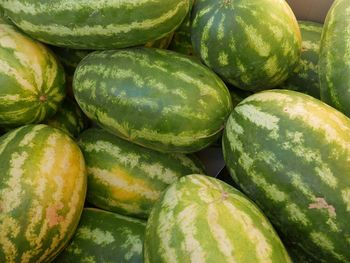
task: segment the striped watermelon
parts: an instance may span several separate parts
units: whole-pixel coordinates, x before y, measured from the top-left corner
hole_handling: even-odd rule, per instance
[[[350,262],[350,172],[350,119],[339,112],[318,100],[298,92],[286,90],[276,90],[258,93],[247,98],[236,107],[229,119],[223,138],[223,144],[225,160],[233,179],[249,197],[259,205],[283,237],[321,262]]]
[[[344,113],[350,118],[350,47],[349,43],[350,35],[350,1],[346,0],[336,0],[333,4],[328,14],[326,19],[322,36],[319,65],[319,69],[321,89],[321,99],[325,102]]]
[[[77,69],[73,83],[74,93],[78,103],[88,117],[95,121],[104,128],[123,138],[148,148],[165,152],[194,152],[206,147],[217,139],[223,128],[226,120],[232,109],[232,105],[229,92],[223,82],[213,73],[203,65],[185,56],[167,50],[139,48],[121,50],[94,52],[84,59]]]
[[[318,23],[307,21],[299,21],[299,26],[301,31],[302,37],[302,49],[301,58],[298,65],[288,79],[282,86],[284,88],[301,92],[312,96],[320,100],[320,86],[319,81],[318,66],[320,43],[323,25]]]
[[[87,128],[89,122],[87,118],[76,103],[73,100],[66,98],[54,116],[45,122],[47,125],[60,129],[68,134],[73,137],[77,137],[83,130]]]
[[[168,188],[154,208],[148,221],[146,229],[144,248],[144,263],[160,263],[165,262],[178,263],[189,262],[197,263],[231,262],[242,263],[265,262],[278,263],[291,262],[285,248],[269,222],[256,206],[241,193],[227,184],[217,179],[201,175],[190,175],[182,178]]]
[[[27,125],[10,132],[0,138],[0,162],[1,166],[0,187],[0,261],[5,263],[20,262],[34,263],[49,262],[64,248],[76,229],[83,207],[86,191],[86,176],[83,156],[79,148],[73,140],[63,132],[45,125]]]
[[[140,220],[122,216],[101,210],[89,208],[85,208],[84,210],[76,232],[70,244],[59,256],[54,262],[59,263],[73,263],[84,262],[88,263],[92,262],[111,263],[143,263],[142,251],[145,227],[146,223]]]
[[[31,0],[0,0],[0,4],[4,7],[6,13],[17,26],[34,38],[49,44],[77,49],[105,49],[120,48],[141,45],[153,40],[162,38],[177,28],[185,18],[190,6],[190,0],[148,0],[136,1],[132,0],[114,1],[105,1],[87,0],[83,1],[69,0],[43,1]]]
[[[192,41],[195,54],[199,55],[205,64],[211,68],[227,82],[242,89],[255,91],[274,87],[285,81],[299,61],[301,48],[301,40],[300,33],[296,19],[288,4],[282,0],[237,0],[233,1],[199,0],[195,2],[193,10],[192,35]]]
[[[191,159],[181,154],[166,154],[154,151],[137,145],[121,139],[103,130],[94,128],[96,129],[90,129],[82,133],[79,139],[79,144],[83,152],[86,162],[88,174],[88,188],[87,201],[95,206],[109,211],[141,218],[147,218],[152,207],[166,187],[178,179],[179,177],[194,173],[199,173],[204,172]]]
[[[64,72],[61,66],[49,50],[41,44],[34,41],[21,33],[13,26],[3,19],[0,19],[0,126],[9,127],[16,127],[31,123],[38,123],[51,116],[55,113],[59,104],[65,96],[65,81]]]

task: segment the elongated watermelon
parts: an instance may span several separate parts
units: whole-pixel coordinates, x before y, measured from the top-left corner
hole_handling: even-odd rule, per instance
[[[60,129],[68,134],[73,137],[77,137],[82,131],[88,127],[89,121],[87,117],[84,114],[76,103],[76,102],[70,99],[66,98],[54,116],[46,121],[45,123],[53,127]]]
[[[29,125],[13,130],[0,138],[0,162],[1,166],[0,185],[0,262],[10,263],[15,262],[23,262],[32,263],[51,262],[68,243],[76,228],[83,208],[86,191],[86,171],[83,156],[77,144],[67,135],[59,130],[50,127],[46,125]]]
[[[56,112],[59,105],[65,95],[65,88],[64,84],[65,80],[63,68],[50,51],[44,46],[26,36],[5,20],[0,19],[0,126],[7,127],[16,127],[27,124],[34,123],[38,123],[51,116]]]
[[[225,160],[233,179],[250,198],[257,203],[284,238],[320,262],[350,262],[350,226],[349,222],[350,214],[350,119],[341,113],[318,100],[298,92],[286,90],[271,90],[250,96],[236,106],[227,123],[223,138],[223,145]]]
[[[194,173],[201,173],[204,171],[194,163],[191,159],[184,155],[180,154],[166,154],[154,151],[137,145],[121,139],[101,129],[93,128],[82,133],[79,139],[79,144],[83,152],[86,162],[88,174],[88,188],[87,201],[95,206],[109,211],[141,218],[147,218],[152,207],[166,187],[182,176]]]
[[[154,40],[159,39],[167,35],[178,27],[184,19],[189,10],[190,4],[190,0],[141,0],[105,1],[87,0],[83,1],[69,0],[42,1],[32,0],[0,0],[0,4],[4,7],[6,13],[18,27],[34,38],[49,44],[77,49],[110,49],[127,47],[141,45]]]
[[[86,57],[78,67],[73,82],[74,95],[78,103],[87,116],[109,131],[134,143],[156,150],[166,152],[194,152],[206,147],[216,140],[222,131],[225,122],[232,109],[229,91],[223,82],[214,73],[198,62],[190,59],[186,56],[165,50],[141,48],[95,52]]]
[[[292,90],[298,91],[312,96],[320,100],[320,89],[318,69],[318,65],[320,46],[321,37],[323,26],[322,24],[317,23],[309,21],[298,21],[302,36],[302,51],[300,60],[297,67],[295,68],[293,72],[287,80],[281,87]]]
[[[326,18],[321,43],[321,47],[319,65],[319,69],[321,89],[321,99],[328,104],[336,108],[350,117],[350,47],[349,43],[350,35],[350,2],[347,0],[336,0],[333,4]]]
[[[147,223],[144,247],[144,263],[180,262],[207,263],[217,262],[224,263],[241,263],[264,262],[278,263],[291,262],[288,254],[278,236],[269,222],[256,206],[236,189],[217,179],[201,175],[190,175],[180,179],[168,188],[160,200],[155,206]]]
[[[200,56],[204,63],[222,77],[224,81],[242,89],[256,91],[275,87],[285,81],[299,61],[301,49],[301,36],[295,16],[286,2],[282,0],[237,0],[231,1],[199,0],[194,3],[192,29],[192,41],[195,54]]]
[[[145,227],[146,223],[140,220],[96,209],[88,208],[84,209],[76,232],[73,237],[71,242],[54,262],[57,263],[92,262],[96,263],[100,262],[117,263],[143,263],[142,251]]]

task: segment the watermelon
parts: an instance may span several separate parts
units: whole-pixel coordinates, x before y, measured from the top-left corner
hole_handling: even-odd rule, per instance
[[[299,61],[301,49],[301,40],[300,31],[295,16],[286,2],[279,0],[237,0],[233,1],[199,0],[194,3],[192,27],[192,42],[195,54],[201,57],[204,63],[222,77],[224,81],[242,89],[254,91],[276,87],[287,79]]]
[[[145,227],[146,223],[144,221],[123,216],[102,210],[90,208],[85,208],[84,210],[76,232],[73,237],[71,242],[54,262],[57,263],[88,262],[129,263],[143,263],[142,251]]]
[[[65,78],[63,68],[50,51],[44,46],[38,42],[34,41],[23,34],[7,21],[0,19],[0,120],[0,126],[7,127],[16,127],[27,124],[34,123],[38,123],[51,116],[56,112],[59,105],[65,95]]]
[[[67,135],[61,131],[45,125],[27,125],[13,130],[0,138],[0,163],[1,167],[0,186],[0,262],[23,262],[32,263],[51,262],[68,243],[78,224],[83,208],[87,184],[85,165],[82,153],[76,143]]]
[[[132,0],[114,1],[105,1],[87,0],[83,1],[69,0],[44,1],[30,0],[0,0],[5,12],[17,26],[32,37],[41,41],[52,45],[77,49],[113,49],[141,45],[153,40],[160,39],[176,29],[181,24],[189,10],[190,4],[190,0],[148,0],[136,1]]]
[[[85,157],[88,175],[88,186],[87,201],[91,204],[102,209],[121,214],[128,215],[140,218],[147,218],[153,206],[167,186],[176,181],[179,177],[194,173],[200,173],[204,171],[189,158],[182,154],[168,154],[162,153],[145,148],[121,139],[101,129],[94,128],[87,130],[80,135],[79,144]]]
[[[60,129],[68,134],[73,137],[77,137],[82,131],[88,127],[89,122],[87,118],[76,103],[76,102],[68,98],[66,98],[57,112],[54,116],[45,122],[47,125]]]
[[[328,104],[334,107],[345,114],[350,118],[350,47],[349,43],[350,35],[350,2],[347,0],[336,0],[333,4],[326,18],[321,41],[319,68],[321,91],[321,99]]]
[[[301,92],[312,96],[320,100],[320,88],[318,70],[318,65],[320,44],[323,25],[318,23],[307,21],[299,21],[299,26],[301,31],[302,37],[302,49],[301,58],[298,65],[288,79],[282,86],[284,88]]]
[[[295,244],[298,248],[321,262],[350,262],[350,172],[350,119],[330,106],[310,96],[298,92],[286,90],[271,90],[252,95],[236,106],[227,123],[223,138],[223,148],[225,161],[233,179],[250,198],[257,203],[279,232],[283,238]]]
[[[232,262],[241,263],[264,262],[278,263],[291,262],[288,254],[278,236],[269,222],[253,202],[246,198],[242,193],[225,183],[217,179],[201,175],[191,175],[181,178],[169,187],[153,208],[146,227],[144,250],[144,263],[158,263],[167,262],[176,263],[191,262],[210,263],[214,262],[227,263]]]
[[[224,126],[225,121],[232,110],[232,105],[229,92],[224,83],[211,71],[200,63],[180,54],[166,50],[142,48],[135,48],[112,51],[105,51],[95,52],[86,57],[79,65],[74,76],[73,84],[74,94],[79,105],[89,118],[95,121],[104,128],[122,138],[151,149],[166,152],[195,152],[209,145],[219,137]]]

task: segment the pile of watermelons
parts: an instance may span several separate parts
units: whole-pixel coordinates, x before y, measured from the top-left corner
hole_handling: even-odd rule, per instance
[[[350,44],[350,0],[335,0],[324,25],[297,20],[285,0],[0,0],[0,127],[3,134],[0,138],[0,263],[39,263],[43,262],[96,263],[126,262],[171,263],[219,263],[350,262],[350,118]],[[196,156],[197,151],[221,142],[225,161],[234,186],[209,176]]]

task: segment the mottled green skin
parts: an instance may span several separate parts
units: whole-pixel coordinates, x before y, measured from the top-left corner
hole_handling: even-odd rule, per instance
[[[77,137],[81,132],[87,128],[89,123],[88,118],[87,118],[74,100],[66,98],[60,106],[56,114],[51,118],[45,122],[47,124],[53,127],[60,129],[68,134],[73,137]]]
[[[185,155],[179,154],[165,154],[142,147],[119,138],[101,129],[93,128],[82,133],[79,139],[79,144],[84,154],[88,172],[88,188],[87,201],[97,207],[109,211],[140,218],[148,218],[151,209],[162,193],[169,185],[181,177],[190,174],[203,172],[202,168]]]
[[[224,158],[233,179],[250,198],[257,203],[282,236],[321,262],[350,262],[350,227],[349,223],[350,211],[350,121],[346,116],[318,100],[310,96],[298,92],[285,90],[272,90],[253,95],[247,98],[236,107],[228,120],[223,139]]]
[[[209,145],[217,139],[232,108],[229,91],[223,82],[210,70],[196,61],[192,60],[186,56],[169,51],[157,49],[138,48],[113,51],[96,52],[91,54],[82,61],[75,74],[73,85],[75,98],[87,116],[106,129],[120,137],[145,147],[164,152],[195,152]]]
[[[3,6],[6,13],[16,25],[32,37],[41,41],[52,45],[77,49],[111,49],[122,48],[141,45],[153,40],[160,39],[176,29],[181,23],[188,12],[190,5],[190,0],[144,0],[139,3],[133,0],[125,1],[105,1],[85,0],[87,1],[61,0],[50,1],[42,0],[1,0],[0,3]]]
[[[67,78],[72,82],[75,71],[78,65],[84,57],[85,57],[92,52],[94,51],[92,50],[80,50],[50,46],[50,47],[54,52],[63,65],[64,66]],[[169,35],[161,39],[156,40],[149,42],[145,44],[146,47],[167,49],[172,39],[174,33],[170,33]]]
[[[0,126],[5,127],[18,127],[22,125],[34,123],[39,123],[50,117],[56,112],[58,107],[65,95],[65,78],[63,68],[50,51],[45,46],[38,42],[33,40],[25,35],[9,22],[0,17]]]
[[[254,91],[276,87],[285,81],[299,61],[301,49],[301,36],[295,16],[285,1],[275,0],[237,0],[233,1],[199,0],[194,3],[192,18],[192,42],[195,54],[199,56],[205,64],[219,74],[224,81],[242,89]]]
[[[61,131],[45,125],[27,125],[9,132],[0,138],[0,165],[1,169],[0,184],[0,262],[8,263],[19,262],[34,263],[51,262],[68,243],[74,233],[83,209],[87,186],[84,160],[81,151],[77,145],[71,138]]]
[[[169,187],[155,206],[147,223],[144,248],[144,257],[145,263],[155,263],[170,262],[174,263],[193,262],[209,263],[216,262],[224,263],[229,262],[245,263],[260,262],[291,262],[289,257],[281,241],[271,225],[254,203],[249,200],[237,190],[220,180],[202,175],[189,175],[180,179]]]
[[[136,219],[93,208],[84,208],[77,230],[70,243],[53,263],[71,263],[75,262],[104,263],[143,263],[142,252],[142,247],[146,222]]]
[[[288,244],[284,243],[289,254],[291,258],[293,263],[315,263],[319,262],[318,260],[314,259],[306,254],[305,253],[304,251]]]
[[[318,69],[318,65],[320,44],[323,25],[318,23],[307,21],[299,21],[299,26],[301,31],[302,37],[302,51],[300,60],[298,65],[290,76],[287,80],[282,86],[283,88],[298,91],[312,96],[320,100],[320,87]]]
[[[350,45],[349,41],[350,37],[350,2],[346,0],[336,0],[333,4],[326,18],[324,29],[322,35],[319,64],[319,69],[321,89],[321,99],[328,104],[350,117]]]

